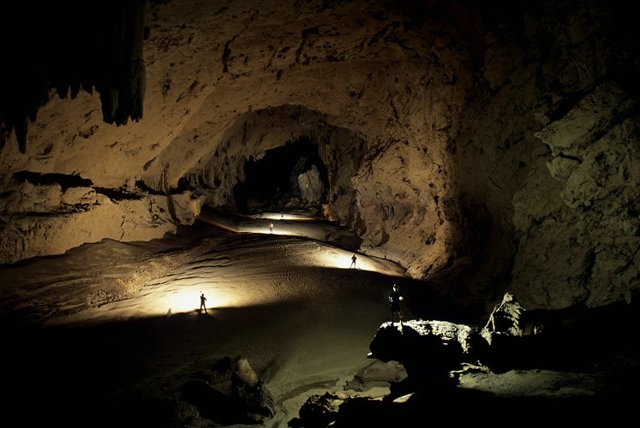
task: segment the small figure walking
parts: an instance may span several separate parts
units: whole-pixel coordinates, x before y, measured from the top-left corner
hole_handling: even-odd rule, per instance
[[[400,307],[400,303],[403,299],[403,297],[399,291],[397,285],[393,283],[393,290],[389,297],[390,306],[391,312],[391,324],[393,327],[396,316],[401,327],[402,327],[402,315]]]
[[[200,307],[199,312],[201,313],[204,308],[204,310],[205,314],[207,312],[205,303],[207,300],[207,299],[202,291],[200,297]]]
[[[269,225],[269,229],[271,234],[273,233],[273,225],[272,221]]]
[[[356,268],[356,264],[357,258],[355,252],[351,258],[352,262],[351,263],[350,268],[354,268],[354,269]]]

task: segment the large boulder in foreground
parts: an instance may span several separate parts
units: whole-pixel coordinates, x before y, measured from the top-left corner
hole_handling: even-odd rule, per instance
[[[370,345],[370,357],[379,359],[384,361],[395,360],[404,364],[410,379],[426,386],[442,385],[454,385],[448,373],[459,368],[463,362],[476,360],[478,355],[483,353],[488,344],[480,335],[478,331],[464,324],[457,324],[447,321],[425,320],[409,320],[400,326],[389,323],[383,323],[378,330]]]

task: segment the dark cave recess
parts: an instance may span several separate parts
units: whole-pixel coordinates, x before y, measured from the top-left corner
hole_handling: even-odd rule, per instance
[[[267,151],[261,159],[248,158],[244,163],[245,179],[235,185],[233,193],[238,210],[245,213],[270,210],[275,211],[284,211],[299,210],[317,214],[320,210],[320,206],[327,198],[329,185],[327,168],[318,153],[318,146],[307,138],[302,138],[286,143],[282,146]],[[305,199],[298,179],[313,170],[318,172],[313,183],[318,197],[311,201]]]

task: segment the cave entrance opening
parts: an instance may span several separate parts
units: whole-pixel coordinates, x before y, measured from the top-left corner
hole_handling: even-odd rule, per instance
[[[319,154],[318,146],[305,136],[295,140],[289,141],[282,146],[267,151],[261,159],[248,158],[244,163],[245,180],[234,186],[234,198],[239,211],[249,213],[269,211],[290,212],[294,211],[317,215],[321,212],[321,206],[326,200],[329,187],[327,168]]]

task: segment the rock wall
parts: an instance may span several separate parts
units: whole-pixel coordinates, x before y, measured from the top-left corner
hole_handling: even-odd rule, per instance
[[[11,263],[32,257],[59,254],[85,243],[96,242],[106,238],[123,241],[142,241],[161,237],[165,234],[175,232],[177,224],[192,224],[203,202],[187,193],[172,196],[124,193],[110,197],[90,187],[63,187],[59,184],[33,184],[25,180],[0,197],[0,224],[2,232],[0,236],[0,264]]]
[[[605,4],[561,2],[552,4],[544,3],[544,10],[529,5],[508,21],[487,19],[488,41],[481,77],[463,118],[465,129],[456,138],[455,163],[462,192],[486,204],[494,226],[484,256],[484,267],[479,268],[473,282],[474,291],[484,294],[489,290],[497,291],[496,283],[508,286],[525,307],[555,309],[577,305],[598,306],[620,300],[630,301],[632,291],[639,287],[638,254],[640,239],[638,232],[638,90],[634,75],[639,64],[638,45],[630,41],[637,38],[637,31],[622,11]]]
[[[531,306],[570,306],[580,303],[595,306],[622,300],[631,301],[631,291],[640,284],[638,272],[640,243],[639,190],[640,181],[638,136],[640,131],[635,102],[616,84],[609,81],[594,88],[564,116],[541,129],[536,135],[549,149],[543,165],[541,161],[523,187],[514,196],[514,227],[521,236],[519,249],[514,264],[514,289]]]

